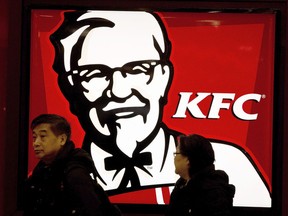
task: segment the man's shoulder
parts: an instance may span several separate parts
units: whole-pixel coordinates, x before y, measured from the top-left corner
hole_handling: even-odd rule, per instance
[[[72,171],[79,171],[83,170],[86,172],[91,173],[95,170],[94,163],[90,155],[84,150],[80,148],[75,148],[70,154],[64,166],[64,174],[67,174],[71,172]]]
[[[74,163],[89,162],[89,164],[92,160],[92,159],[89,153],[83,149],[79,148],[75,148],[75,149],[72,150],[74,151],[71,151],[67,159],[68,163]]]

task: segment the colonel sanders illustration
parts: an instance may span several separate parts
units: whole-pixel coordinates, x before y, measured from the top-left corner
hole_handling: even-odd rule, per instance
[[[159,188],[163,186],[172,186],[178,178],[174,171],[174,157],[176,138],[181,133],[168,128],[162,120],[163,108],[167,102],[167,96],[173,77],[174,70],[170,60],[171,44],[164,26],[160,18],[155,14],[142,11],[75,11],[65,13],[65,18],[61,26],[51,35],[50,39],[55,48],[55,53],[54,69],[58,74],[59,87],[70,104],[71,112],[77,116],[86,134],[83,144],[83,148],[92,154],[98,174],[98,181],[108,193],[115,194],[150,187]],[[237,188],[233,204],[237,206],[258,205],[271,206],[271,198],[265,182],[250,159],[240,148],[222,143],[212,142],[216,159],[216,168],[225,170],[229,176],[231,182]]]

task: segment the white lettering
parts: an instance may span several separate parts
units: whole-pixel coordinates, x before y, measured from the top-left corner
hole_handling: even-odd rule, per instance
[[[226,99],[230,100],[234,100],[235,94],[227,93],[213,93],[213,99],[210,110],[208,117],[208,118],[213,119],[219,119],[220,117],[219,115],[220,109],[229,109],[230,105],[230,103],[224,103],[223,100]]]
[[[173,117],[178,118],[184,118],[186,117],[186,113],[185,115],[187,108],[193,117],[194,116],[196,118],[206,118],[206,117],[202,112],[198,106],[199,101],[200,102],[208,96],[211,94],[209,93],[197,93],[197,94],[196,98],[195,98],[189,102],[190,96],[194,93],[190,92],[180,92],[180,100],[178,106],[178,108],[176,112],[173,116]]]
[[[242,120],[256,120],[258,116],[258,113],[247,113],[243,108],[244,103],[250,100],[260,102],[261,98],[261,94],[257,94],[253,93],[243,95],[234,101],[235,93],[208,93],[202,92],[195,94],[197,95],[194,99],[190,100],[190,98],[193,92],[179,92],[180,98],[176,112],[173,116],[175,118],[186,118],[186,111],[188,110],[191,115],[195,118],[204,119],[204,118],[213,119],[219,119],[220,117],[219,113],[221,109],[229,110],[232,102],[235,101],[232,107],[232,111],[234,115],[238,118]],[[204,114],[199,106],[199,103],[209,96],[213,97],[212,98],[210,109],[206,115]]]
[[[258,115],[258,113],[252,114],[246,113],[243,109],[243,105],[246,101],[250,100],[254,100],[255,101],[260,102],[261,98],[261,96],[260,94],[256,94],[250,93],[252,94],[247,94],[240,97],[235,101],[233,107],[233,111],[234,115],[243,120],[256,120]]]

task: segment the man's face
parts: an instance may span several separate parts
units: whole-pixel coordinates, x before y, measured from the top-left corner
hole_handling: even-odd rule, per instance
[[[43,123],[45,124],[40,124],[33,129],[33,146],[34,152],[36,157],[41,160],[48,164],[52,162],[66,141],[66,137],[64,134],[56,136],[50,128],[50,124],[49,124]]]
[[[77,72],[78,80],[82,89],[84,97],[89,103],[89,117],[97,131],[106,136],[116,136],[117,142],[123,140],[129,141],[129,139],[139,142],[143,141],[153,130],[158,122],[161,110],[160,99],[165,97],[166,90],[170,77],[170,68],[165,63],[160,61],[161,57],[154,45],[153,36],[144,29],[125,28],[116,24],[113,28],[107,27],[99,27],[92,30],[87,34],[82,47],[80,58],[78,62],[79,68]]]

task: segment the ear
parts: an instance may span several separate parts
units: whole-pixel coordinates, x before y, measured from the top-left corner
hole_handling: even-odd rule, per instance
[[[60,144],[62,146],[64,146],[65,142],[66,144],[67,139],[67,135],[65,134],[61,134],[60,136],[59,134]]]

